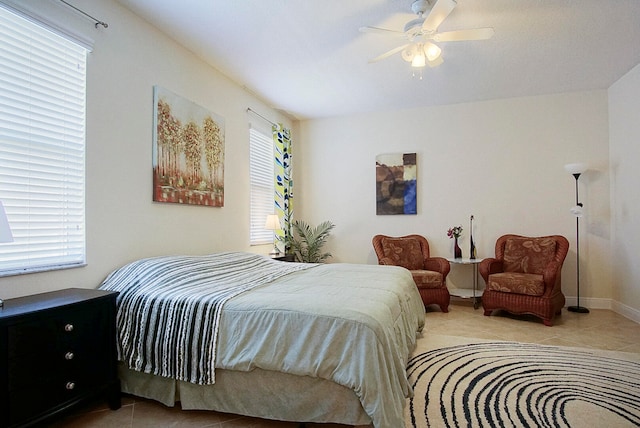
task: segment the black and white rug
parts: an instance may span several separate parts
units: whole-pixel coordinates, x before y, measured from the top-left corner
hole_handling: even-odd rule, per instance
[[[418,349],[408,364],[408,371],[415,393],[406,408],[406,426],[415,428],[436,427],[629,427],[640,426],[640,355],[634,354],[511,342],[488,342],[469,339],[469,343],[444,346],[425,351]]]

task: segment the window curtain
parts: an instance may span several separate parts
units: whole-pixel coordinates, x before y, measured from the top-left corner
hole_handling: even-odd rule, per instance
[[[275,231],[279,249],[287,254],[290,252],[290,244],[292,237],[293,207],[293,191],[292,166],[292,151],[291,130],[279,123],[272,126],[272,132],[274,144],[274,178],[275,182],[274,191],[275,212],[282,220],[282,230]]]

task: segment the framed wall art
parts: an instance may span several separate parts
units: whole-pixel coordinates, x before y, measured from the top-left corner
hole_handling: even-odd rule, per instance
[[[417,176],[416,153],[409,153],[405,154],[385,154],[376,156],[376,215],[382,215],[411,214],[417,214],[416,194]]]
[[[194,103],[159,86],[154,86],[154,97],[153,160],[153,201],[217,207],[224,207],[224,159],[225,125],[223,118]]]

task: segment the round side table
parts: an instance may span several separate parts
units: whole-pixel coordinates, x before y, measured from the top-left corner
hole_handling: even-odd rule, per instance
[[[450,264],[473,265],[473,289],[457,289],[449,290],[450,294],[457,297],[466,298],[473,298],[474,309],[478,309],[480,301],[480,296],[477,296],[478,280],[478,264],[484,259],[478,258],[474,259],[464,258],[447,258]]]

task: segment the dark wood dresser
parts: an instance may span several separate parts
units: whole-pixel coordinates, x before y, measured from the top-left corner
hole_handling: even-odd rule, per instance
[[[117,359],[115,318],[117,292],[75,288],[4,300],[4,306],[0,311],[0,427],[11,427],[39,425],[47,418],[63,412],[87,399],[104,394],[113,410],[120,408],[120,383],[117,376]]]

